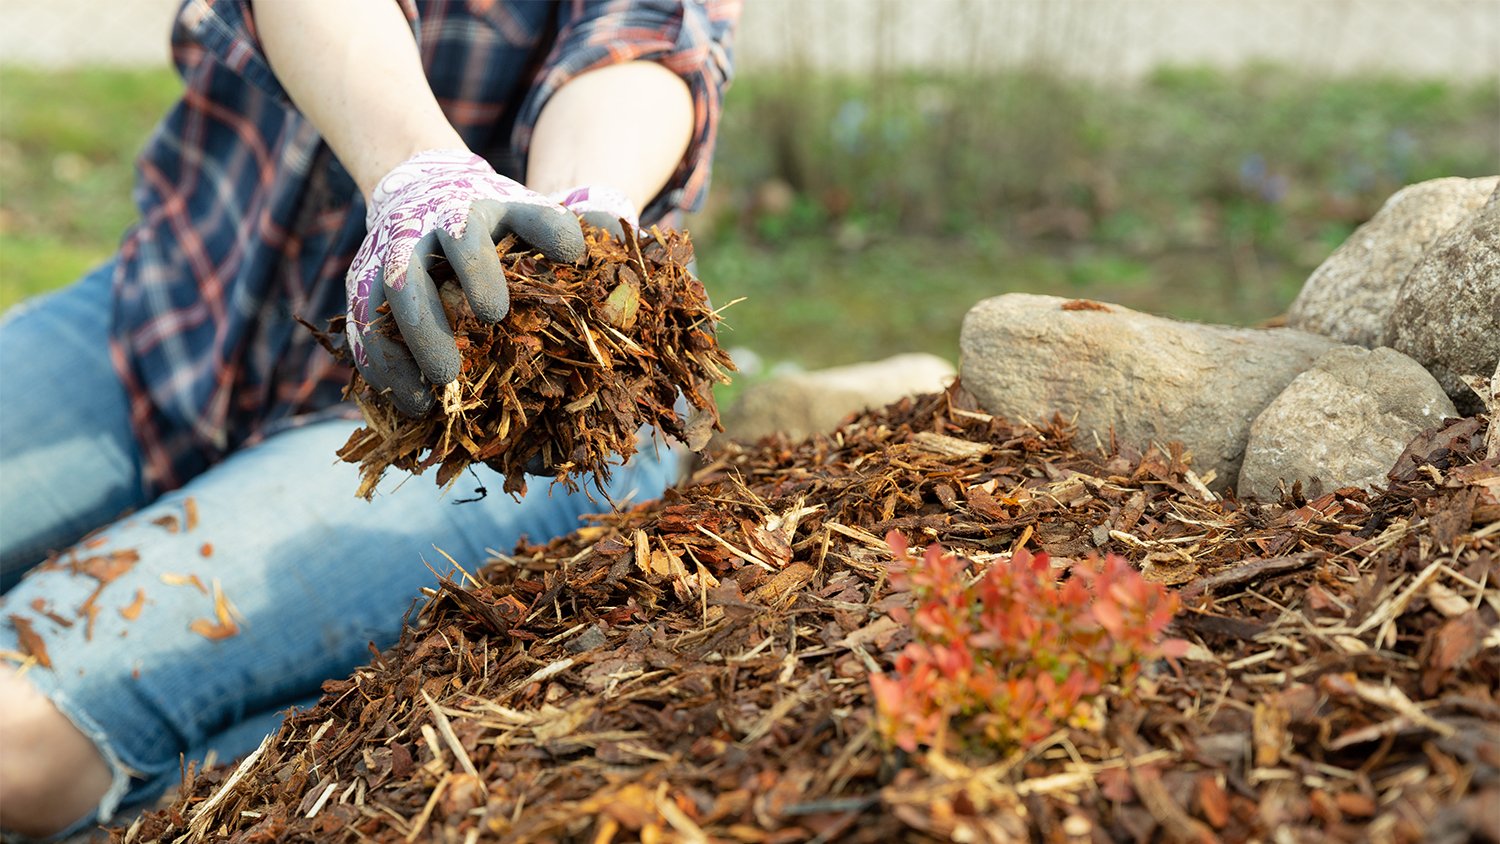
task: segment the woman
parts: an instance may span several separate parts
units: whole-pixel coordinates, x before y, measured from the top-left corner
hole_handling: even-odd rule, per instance
[[[315,696],[322,679],[344,675],[398,635],[404,610],[435,577],[425,559],[436,545],[457,559],[480,560],[486,548],[568,532],[593,501],[539,490],[518,503],[500,496],[456,508],[428,484],[389,485],[371,504],[355,498],[356,470],[332,457],[355,425],[338,399],[348,376],[292,317],[318,323],[345,312],[357,366],[407,412],[422,412],[432,387],[456,376],[455,349],[425,270],[438,255],[455,264],[477,314],[498,320],[508,302],[491,245],[509,231],[557,260],[577,260],[583,247],[576,215],[648,223],[695,204],[704,192],[739,3],[654,0],[523,2],[188,0],[173,27],[174,53],[186,90],[143,151],[136,194],[141,216],[113,260],[71,287],[14,309],[0,324],[0,569],[5,592],[0,650],[34,655],[24,667],[0,666],[0,829],[36,837],[82,827],[176,782],[181,754],[240,755],[276,726],[280,709]],[[647,450],[604,490],[615,501],[656,496],[673,473],[670,450]],[[364,330],[381,300],[389,301],[413,356]]]

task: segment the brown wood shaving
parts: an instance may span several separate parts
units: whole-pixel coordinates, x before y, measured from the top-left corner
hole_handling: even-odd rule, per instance
[[[202,594],[209,595],[208,589],[197,574],[191,574],[185,575],[168,572],[160,574],[160,580],[168,586],[192,586]]]
[[[24,616],[13,614],[7,617],[17,633],[18,643],[23,653],[35,659],[39,665],[45,668],[51,668],[52,664],[44,640],[35,630],[30,620]]]
[[[146,600],[146,594],[144,588],[138,588],[132,601],[128,606],[120,608],[119,613],[126,621],[135,621],[140,615],[144,607]]]
[[[55,624],[64,628],[69,628],[74,624],[73,620],[67,618],[55,612],[49,603],[41,597],[33,599],[30,605],[33,610]]]
[[[240,629],[234,617],[233,609],[216,579],[213,586],[214,619],[194,619],[189,626],[190,631],[210,640],[216,641],[238,635]]]

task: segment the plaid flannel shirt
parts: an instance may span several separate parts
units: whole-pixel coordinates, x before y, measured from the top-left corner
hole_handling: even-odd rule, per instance
[[[175,488],[239,447],[337,406],[350,372],[327,354],[294,316],[320,326],[345,309],[343,277],[365,234],[363,200],[351,179],[308,120],[292,107],[261,50],[247,0],[186,0],[172,30],[174,61],[185,82],[185,92],[153,134],[139,159],[135,198],[141,220],[123,237],[116,268],[110,353],[130,399],[132,425],[142,449],[146,481],[159,492]],[[411,22],[430,84],[448,118],[471,148],[487,157],[502,174],[520,178],[533,126],[548,98],[573,77],[592,68],[635,60],[657,61],[687,81],[696,109],[690,148],[668,186],[643,212],[647,224],[675,209],[694,208],[705,192],[722,96],[731,76],[730,44],[740,0],[563,0],[559,2],[476,0],[398,0]]]

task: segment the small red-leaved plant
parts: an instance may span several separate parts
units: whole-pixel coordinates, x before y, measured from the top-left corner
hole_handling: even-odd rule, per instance
[[[894,610],[891,616],[914,627],[917,637],[897,658],[894,674],[870,675],[882,732],[887,740],[909,752],[921,745],[943,747],[951,729],[963,739],[981,735],[988,744],[1003,747],[1026,746],[1054,732],[1061,725],[1090,728],[1098,717],[1095,698],[1108,683],[1129,692],[1146,664],[1160,658],[1182,656],[1188,643],[1162,639],[1163,630],[1179,608],[1176,596],[1142,577],[1127,561],[1115,554],[1073,565],[1066,581],[1050,567],[1047,555],[1018,550],[1007,563],[996,562],[975,577],[970,563],[932,544],[918,560],[903,536],[893,531],[886,538],[896,557],[892,583],[909,588],[916,598],[914,611]]]

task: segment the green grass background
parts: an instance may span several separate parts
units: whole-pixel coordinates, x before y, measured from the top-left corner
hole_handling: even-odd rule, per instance
[[[728,95],[711,197],[688,224],[698,246],[701,274],[719,303],[745,297],[727,311],[726,344],[751,348],[764,359],[817,367],[921,349],[954,358],[961,315],[979,299],[1011,290],[1095,298],[1183,318],[1250,325],[1282,312],[1312,268],[1403,184],[1446,175],[1474,176],[1500,171],[1500,86],[1377,77],[1326,79],[1270,66],[1235,72],[1169,68],[1129,87],[1088,83],[1030,71],[981,76],[897,75],[876,79],[792,74],[741,79]],[[69,282],[110,253],[133,218],[131,160],[179,89],[169,70],[34,71],[0,67],[0,308]]]

